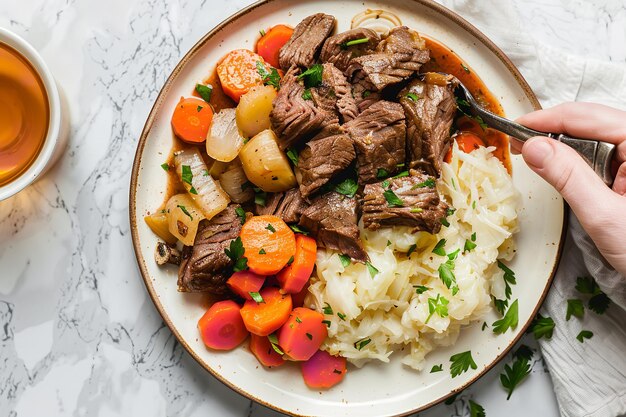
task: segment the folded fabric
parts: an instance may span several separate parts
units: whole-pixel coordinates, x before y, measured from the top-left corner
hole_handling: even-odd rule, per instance
[[[540,345],[551,375],[561,414],[565,417],[614,417],[626,415],[626,277],[620,275],[606,263],[571,212],[567,236],[560,264],[553,285],[540,313],[552,317],[556,324],[552,340],[541,340]],[[574,56],[539,42],[528,34],[517,12],[510,2],[495,1],[450,0],[441,2],[474,24],[501,48],[512,60],[532,87],[543,106],[548,107],[566,101],[590,101],[626,109],[626,68],[622,65]],[[612,302],[604,314],[600,315],[587,308],[588,298],[575,289],[577,277],[593,277]],[[585,312],[582,318],[572,317],[566,321],[567,302],[571,298],[585,301]],[[577,337],[583,329],[592,332],[592,338],[580,342]]]

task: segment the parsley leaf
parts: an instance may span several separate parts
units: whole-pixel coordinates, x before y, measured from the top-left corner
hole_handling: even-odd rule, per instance
[[[524,359],[528,361],[530,361],[532,358],[534,354],[533,350],[528,346],[524,344],[521,344],[518,349],[514,352],[513,357],[519,359]]]
[[[428,178],[428,179],[424,181],[413,186],[412,189],[424,188],[425,187],[431,188],[435,188],[436,185],[435,180],[434,178]]]
[[[240,237],[238,237],[230,242],[230,247],[224,249],[225,254],[234,262],[234,271],[241,271],[247,269],[247,258],[244,257],[245,249],[242,242]]]
[[[476,248],[477,244],[472,241],[467,239],[466,238],[464,248],[464,252],[468,252]],[[474,236],[475,238],[475,235]]]
[[[366,265],[368,270],[371,277],[374,278],[379,272],[379,270],[375,267],[368,261],[367,260]]]
[[[309,232],[299,227],[298,225],[293,224],[288,226],[296,233],[299,233],[305,235],[305,236],[309,234]]]
[[[470,413],[470,417],[486,417],[486,414],[484,408],[479,404],[470,399],[469,402]]]
[[[272,347],[275,352],[282,356],[285,353],[279,348],[278,343],[278,339],[275,333],[268,335],[268,340],[269,340]]]
[[[301,96],[303,100],[311,100],[313,99],[311,91],[308,87],[307,89],[304,90]]]
[[[240,219],[240,221],[242,225],[245,223],[246,219],[246,215],[244,209],[241,207],[237,207],[235,210],[235,212]]]
[[[576,339],[581,343],[585,342],[584,341],[584,339],[589,339],[593,337],[593,333],[590,331],[586,330],[582,330],[577,336]]]
[[[350,256],[343,254],[338,254],[339,260],[340,258],[341,263],[344,268],[348,267],[351,263],[351,259]]]
[[[603,292],[601,290],[593,278],[587,277],[578,277],[577,280],[576,289],[583,294],[589,294],[591,297],[588,302],[588,308],[597,314],[603,314],[609,306],[611,302],[608,296]]]
[[[584,306],[581,300],[575,299],[568,299],[567,304],[566,321],[569,321],[572,315],[578,318],[582,318],[584,315]]]
[[[384,191],[383,195],[385,198],[389,207],[400,207],[404,206],[404,204],[403,200],[398,197],[391,189],[389,189]]]
[[[448,260],[440,265],[438,269],[439,277],[446,286],[447,288],[451,288],[456,282],[456,278],[454,274],[453,270],[455,266],[454,261]]]
[[[326,315],[333,315],[334,313],[332,307],[326,302],[324,307],[323,308],[323,313]]]
[[[191,186],[192,186],[193,173],[192,172],[190,166],[186,165],[182,165],[181,170],[182,170],[181,177],[182,181],[187,184]]]
[[[492,300],[496,309],[500,314],[500,315],[504,315],[505,311],[508,306],[508,300],[501,300],[497,299],[493,296],[492,295]]]
[[[510,306],[507,311],[503,318],[494,322],[492,325],[493,327],[493,332],[497,334],[501,334],[505,332],[510,328],[513,329],[517,327],[518,323],[518,300],[516,299]]]
[[[304,79],[304,83],[307,88],[318,87],[322,82],[323,66],[320,64],[315,64],[298,76],[298,79]]]
[[[267,252],[263,249],[265,248],[261,248],[258,253],[261,255],[265,255],[266,253]]]
[[[466,73],[470,73],[470,69],[463,63],[461,61],[461,64],[460,64],[462,68]]]
[[[274,87],[278,90],[280,82],[280,76],[276,68],[271,68],[271,71],[268,71],[267,69],[261,61],[256,61],[256,67],[258,72],[265,86],[266,85],[270,85]]]
[[[305,333],[307,338],[310,340],[314,339],[313,338],[312,334],[311,334],[307,332],[308,333]]]
[[[434,365],[431,369],[430,373],[442,372],[443,370],[443,364],[438,364],[440,365]]]
[[[401,171],[401,172],[393,176],[392,178],[397,178],[408,177],[409,175],[409,173],[406,169],[405,171]]]
[[[438,241],[438,242],[435,246],[431,252],[441,256],[445,256],[446,255],[444,247],[446,243],[446,239],[442,239]]]
[[[170,167],[168,163],[163,163],[162,165],[161,163],[161,167],[164,171],[168,172]]]
[[[388,176],[389,176],[389,172],[386,170],[382,168],[378,168],[376,174],[376,178],[380,179],[385,178]]]
[[[342,43],[340,46],[342,49],[346,49],[348,47],[355,45],[367,43],[369,42],[369,38],[365,37],[366,38],[362,38],[356,39]]]
[[[605,293],[601,292],[602,293],[592,296],[588,303],[588,308],[597,314],[603,314],[608,308],[611,302],[609,298]]]
[[[183,213],[189,217],[191,221],[193,221],[193,217],[192,216],[188,211],[185,206],[181,205],[177,205],[177,206]]]
[[[254,200],[255,204],[260,206],[265,207],[267,199],[267,192],[261,190],[260,188],[254,187],[255,195],[255,196]]]
[[[408,249],[406,256],[408,257],[412,256],[411,255],[416,249],[417,248],[416,244],[412,244]]]
[[[504,271],[504,275],[503,277],[505,284],[505,295],[508,301],[510,299],[512,294],[511,285],[517,284],[516,283],[515,273],[503,263],[498,259],[497,264],[500,269]]]
[[[554,320],[550,317],[544,317],[540,314],[538,314],[531,324],[530,330],[533,334],[536,340],[538,340],[544,337],[549,340],[552,337],[555,326]]]
[[[447,306],[449,302],[446,298],[442,297],[438,294],[436,298],[428,298],[428,302],[429,314],[425,322],[426,325],[434,313],[436,313],[443,318],[448,316],[448,310]]]
[[[299,158],[298,152],[294,149],[288,149],[286,153],[287,156],[294,166],[298,166]]]
[[[472,358],[471,351],[465,351],[451,356],[450,359],[451,363],[450,370],[452,378],[453,378],[467,371],[470,367],[475,370],[477,369],[477,365]]]
[[[276,230],[271,223],[268,223],[266,227],[265,228],[265,229],[271,231],[269,232],[275,233],[276,231]]]
[[[589,277],[577,277],[576,290],[583,294],[587,294],[594,295],[602,291],[600,291],[599,287],[593,278]]]
[[[530,373],[531,367],[527,358],[517,358],[511,365],[507,364],[504,367],[504,373],[500,374],[500,380],[502,385],[508,393],[507,400],[510,398],[513,391],[525,378]]]
[[[287,263],[288,266],[292,264],[294,261],[294,256],[292,255],[289,259]]]
[[[212,87],[213,86],[200,84],[198,82],[195,87],[195,91],[199,94],[202,99],[208,103],[208,101],[209,103],[211,98],[213,89]]]
[[[370,338],[364,338],[366,339],[362,339],[354,343],[354,347],[358,350],[360,351],[361,350],[372,341],[371,340]]]
[[[409,99],[414,102],[417,102],[415,101],[419,100],[419,96],[417,94],[410,92],[408,93],[407,93],[405,97]]]
[[[249,294],[254,301],[258,303],[265,303],[262,297],[259,292],[249,292]]]
[[[358,184],[353,178],[348,178],[343,181],[335,186],[335,191],[339,193],[347,196],[351,198],[355,195],[358,188]]]
[[[338,312],[337,311],[337,316],[343,321],[345,321],[346,317],[345,314]]]
[[[422,285],[421,285],[414,286],[417,295],[422,294],[427,291],[431,289],[430,288]]]

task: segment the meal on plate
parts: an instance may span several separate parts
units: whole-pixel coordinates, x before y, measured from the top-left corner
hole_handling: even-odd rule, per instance
[[[249,349],[265,367],[276,367],[288,361],[300,361],[305,383],[312,388],[328,388],[343,380],[347,361],[359,367],[374,359],[387,362],[394,351],[411,369],[422,370],[425,355],[438,347],[454,344],[462,327],[475,322],[498,334],[517,326],[517,301],[510,300],[514,274],[504,263],[514,257],[519,197],[512,183],[507,138],[468,113],[467,103],[455,97],[455,88],[461,80],[484,107],[500,115],[503,109],[475,73],[447,47],[401,24],[398,18],[386,12],[369,10],[353,20],[351,30],[335,34],[335,17],[320,13],[305,18],[294,28],[282,24],[261,32],[254,51],[245,49],[230,50],[216,66],[215,73],[190,89],[173,110],[171,123],[176,140],[170,159],[161,166],[170,176],[167,201],[158,211],[145,217],[147,224],[164,242],[158,242],[155,257],[159,265],[178,264],[178,290],[207,293],[213,304],[197,323],[203,342],[209,349],[230,350],[248,340]],[[449,367],[452,378],[476,366],[470,350],[452,355]],[[483,321],[494,306],[502,318],[491,325]],[[429,371],[444,371],[444,363]]]

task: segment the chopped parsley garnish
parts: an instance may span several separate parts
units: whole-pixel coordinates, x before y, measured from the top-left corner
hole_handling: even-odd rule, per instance
[[[417,295],[422,294],[427,291],[431,289],[430,288],[423,285],[418,285],[414,287]]]
[[[362,339],[354,343],[354,347],[358,350],[360,351],[361,350],[371,342],[371,339],[369,338],[364,338],[366,339]]]
[[[170,167],[168,163],[163,163],[162,165],[161,163],[161,167],[164,171],[168,172]]]
[[[368,270],[371,277],[374,278],[379,272],[379,270],[375,267],[368,261],[367,260],[366,265]]]
[[[475,370],[477,366],[472,357],[471,351],[466,351],[451,356],[450,359],[451,363],[450,370],[452,378],[453,378],[467,371],[470,367]]]
[[[254,301],[258,303],[264,303],[264,301],[262,297],[259,292],[249,292],[249,294]]]
[[[189,190],[189,193],[196,195],[198,194],[196,189],[192,186]]]
[[[326,302],[324,307],[323,309],[323,313],[327,315],[333,315],[334,313],[332,307]]]
[[[366,98],[371,95],[371,91],[368,90],[364,90],[362,94],[362,98]]]
[[[339,369],[334,369],[333,372],[334,373],[338,374],[342,374],[342,371],[338,370]]]
[[[181,170],[182,171],[181,176],[182,181],[187,184],[191,186],[192,186],[193,173],[192,172],[190,166],[186,165],[182,165]]]
[[[429,315],[424,323],[427,324],[433,314],[437,313],[441,317],[443,318],[448,316],[448,307],[449,301],[445,298],[438,294],[436,298],[428,298],[428,303]]]
[[[486,414],[484,408],[479,404],[470,399],[469,401],[470,413],[470,417],[486,417]]]
[[[195,87],[195,91],[199,94],[202,99],[208,103],[210,100],[212,95],[212,91],[213,91],[212,87],[213,86],[200,84],[198,82]]]
[[[380,169],[377,169],[376,177],[379,179],[386,178],[388,175],[389,177],[389,172],[386,170],[382,168],[378,168]]]
[[[314,339],[313,338],[313,337],[310,333],[306,332],[308,333],[305,333],[307,338],[310,340]]]
[[[410,92],[406,94],[406,98],[410,99],[411,101],[416,102],[419,98],[419,96],[414,93]]]
[[[470,239],[471,239],[472,242],[475,242],[476,240],[476,232],[473,232]]]
[[[400,207],[404,206],[404,204],[403,200],[398,197],[391,189],[388,189],[384,191],[383,195],[385,198],[389,207]]]
[[[417,247],[416,244],[411,244],[409,248],[406,255],[408,256],[406,257],[410,257],[411,254],[415,251]]]
[[[224,249],[225,254],[234,262],[233,270],[237,272],[247,269],[247,258],[243,256],[245,252],[245,249],[242,242],[240,237],[238,237],[230,242],[230,247]]]
[[[485,322],[483,322],[481,329],[481,331],[484,331],[488,326],[489,325]]]
[[[274,87],[278,90],[280,83],[280,76],[276,68],[271,68],[271,71],[268,71],[267,69],[261,61],[256,61],[256,67],[258,72],[265,86],[266,85],[270,85]]]
[[[298,76],[298,79],[304,79],[304,84],[306,88],[317,87],[322,83],[323,66],[320,64],[315,64]]]
[[[439,277],[449,290],[453,285],[456,286],[456,278],[454,274],[453,270],[455,266],[454,261],[448,260],[441,264],[438,269]]]
[[[356,45],[368,43],[369,42],[369,38],[365,37],[366,38],[361,38],[345,42],[340,45],[340,46],[342,49],[346,49],[348,47]]]
[[[482,130],[486,130],[489,126],[485,123],[481,116],[476,115],[474,118],[478,123]]]
[[[203,107],[198,105],[197,108],[197,112],[200,112],[203,108]]]
[[[336,192],[351,198],[356,194],[358,188],[358,184],[353,178],[348,178],[343,181],[335,186],[335,190]]]
[[[381,185],[384,190],[384,188],[388,188],[390,187],[390,183],[389,180],[386,180],[382,182]]]
[[[476,248],[477,244],[470,240],[465,240],[464,248],[464,252],[468,252]]]
[[[289,226],[295,233],[299,233],[305,235],[305,236],[309,234],[309,232],[299,227],[298,225],[293,224]]]
[[[423,212],[423,209],[421,208],[411,208],[410,211],[412,213],[419,213]]]
[[[571,316],[574,316],[581,319],[584,315],[584,306],[581,300],[575,299],[568,299],[567,302],[566,321],[570,320]]]
[[[408,177],[409,176],[409,172],[406,170],[404,171],[402,171],[394,176],[393,177],[393,178],[397,178]]]
[[[453,261],[457,258],[459,253],[460,253],[460,249],[458,249],[448,254],[447,255],[448,259],[452,261]]]
[[[386,246],[391,246],[391,244],[392,244],[390,240],[387,240]]]
[[[259,32],[262,37],[266,35],[265,29],[264,31],[262,28]]]
[[[288,266],[292,264],[294,261],[294,256],[292,255],[289,259],[287,263]]]
[[[475,209],[476,207],[476,201],[474,201],[476,200],[472,201],[472,208]]]
[[[341,263],[344,268],[348,267],[351,263],[351,259],[350,256],[343,254],[338,254],[339,260],[340,258]]]
[[[280,355],[284,355],[284,352],[279,348],[278,343],[278,339],[275,333],[268,335],[268,340],[269,340],[272,347],[275,352]]]
[[[262,249],[258,252],[260,255],[264,255],[266,254],[266,250],[265,252],[264,248],[260,248]]]
[[[549,339],[552,337],[555,326],[554,320],[550,317],[544,317],[539,313],[533,321],[529,330],[529,332],[532,332],[536,340],[543,338]]]
[[[431,369],[430,373],[442,372],[443,370],[443,365],[441,364],[437,365],[434,365]]]
[[[298,323],[302,323],[302,320],[298,317],[296,316],[295,322],[296,321]]]
[[[237,207],[235,210],[235,212],[239,218],[242,225],[245,223],[246,219],[246,215],[244,209],[241,207]]]
[[[593,333],[590,331],[586,330],[582,330],[577,336],[576,339],[581,343],[585,342],[584,341],[584,339],[589,339],[593,337]]]
[[[604,314],[604,313],[610,305],[611,301],[605,293],[601,292],[600,294],[595,295],[591,297],[588,303],[588,308],[597,314]]]
[[[591,295],[591,297],[588,302],[588,308],[597,314],[604,314],[611,302],[607,295],[603,292],[601,290],[593,278],[587,277],[578,277],[577,280],[576,289],[581,293]]]
[[[504,373],[500,373],[500,380],[502,385],[508,393],[507,400],[510,398],[513,391],[526,377],[530,373],[531,367],[527,358],[518,357],[511,365],[507,364],[504,367]]]
[[[259,205],[265,207],[267,198],[267,192],[263,191],[259,188],[258,187],[254,187],[255,196],[254,201],[256,205]]]
[[[337,311],[337,315],[341,320],[345,321],[346,317],[345,314],[338,312]]]
[[[534,354],[533,350],[528,346],[524,344],[521,344],[517,350],[513,353],[513,357],[517,359],[525,359],[529,362],[531,360]]]
[[[466,73],[470,73],[470,69],[463,63],[460,64],[462,68]]]
[[[504,300],[496,299],[496,298],[492,296],[492,300],[496,309],[500,314],[500,315],[504,315],[505,311],[508,306],[508,300]]]
[[[326,325],[329,329],[331,325],[331,322],[328,320],[322,320],[322,323]]]
[[[423,188],[427,187],[431,188],[435,188],[436,185],[435,180],[434,178],[428,178],[428,179],[424,181],[413,186],[412,189]]]
[[[294,149],[288,149],[286,153],[287,156],[294,166],[298,166],[299,158],[298,152]]]
[[[177,206],[183,213],[189,217],[191,221],[193,221],[193,217],[192,216],[188,211],[185,206],[181,205],[177,205]]]
[[[511,285],[517,284],[516,283],[515,273],[503,263],[498,259],[497,264],[500,269],[504,271],[505,293],[507,300],[510,299],[512,292]]]
[[[510,306],[503,317],[492,324],[494,333],[499,334],[506,332],[509,328],[512,329],[516,328],[518,324],[518,300],[516,299]]]
[[[446,239],[440,239],[435,246],[431,252],[441,256],[445,256],[446,254],[444,247],[446,243]]]
[[[303,100],[311,100],[313,99],[311,91],[308,87],[307,89],[304,90],[301,96]]]
[[[275,233],[276,231],[276,230],[271,223],[267,223],[269,224],[265,227],[265,229],[271,231],[269,232]]]

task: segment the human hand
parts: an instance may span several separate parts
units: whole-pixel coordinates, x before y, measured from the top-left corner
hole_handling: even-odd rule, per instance
[[[613,143],[617,146],[614,158],[616,174],[612,189],[607,187],[583,159],[567,145],[546,137],[534,137],[522,144],[514,140],[510,141],[514,153],[521,153],[529,167],[554,187],[566,200],[584,228],[593,240],[603,256],[617,271],[626,276],[626,112],[602,105],[589,103],[565,103],[555,107],[530,113],[516,120],[523,125],[538,130],[557,133],[564,133],[574,137],[594,139]]]

